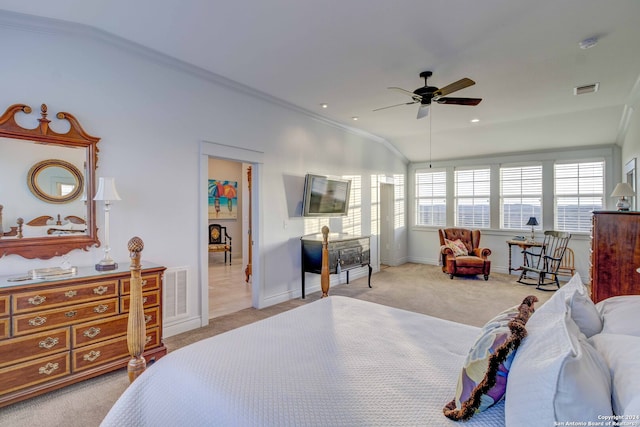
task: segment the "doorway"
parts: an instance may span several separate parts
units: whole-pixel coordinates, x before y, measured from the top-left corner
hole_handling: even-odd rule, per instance
[[[200,142],[200,154],[199,181],[200,185],[199,234],[202,240],[200,244],[199,280],[200,294],[198,299],[200,307],[199,313],[201,327],[208,325],[210,317],[209,302],[209,262],[208,239],[209,211],[208,200],[209,162],[210,158],[234,162],[242,164],[242,179],[238,180],[239,191],[241,203],[248,208],[237,219],[242,223],[240,233],[233,242],[235,252],[237,247],[241,248],[242,256],[238,257],[234,253],[232,263],[229,269],[229,277],[240,276],[244,287],[248,287],[251,297],[251,306],[259,309],[261,298],[261,272],[260,251],[261,231],[257,225],[261,222],[260,207],[261,167],[263,160],[263,153],[258,151],[204,141]],[[246,169],[249,165],[252,170],[251,191],[247,188]],[[247,266],[251,266],[249,276],[245,276],[244,271]],[[251,204],[253,215],[248,215],[248,209]],[[252,254],[252,260],[248,259],[248,254]],[[233,283],[237,283],[236,279],[232,278]]]
[[[220,226],[222,241],[231,251],[208,252],[208,281],[209,319],[232,313],[252,306],[252,293],[251,284],[246,279],[244,272],[246,241],[243,237],[247,228],[248,210],[249,205],[245,196],[247,189],[247,170],[251,165],[231,160],[209,157],[208,164],[208,225],[216,224]],[[219,197],[211,197],[212,193]]]

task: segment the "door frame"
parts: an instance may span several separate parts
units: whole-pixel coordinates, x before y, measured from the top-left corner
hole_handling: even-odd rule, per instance
[[[199,215],[198,228],[199,242],[200,310],[201,326],[206,326],[209,322],[208,279],[208,171],[209,157],[218,158],[252,165],[252,188],[251,201],[253,210],[251,225],[253,245],[252,252],[252,274],[251,278],[252,294],[252,306],[258,308],[262,299],[261,290],[262,277],[260,245],[262,236],[261,223],[261,200],[260,195],[262,168],[264,153],[252,150],[206,141],[201,141],[199,147],[200,166],[199,183]]]

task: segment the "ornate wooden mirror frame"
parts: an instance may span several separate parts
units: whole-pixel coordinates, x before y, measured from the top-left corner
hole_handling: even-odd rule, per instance
[[[84,182],[86,190],[86,215],[87,229],[85,233],[51,237],[4,238],[0,234],[0,257],[10,254],[16,254],[29,259],[47,259],[65,254],[74,249],[82,249],[87,250],[93,246],[100,246],[97,233],[95,202],[93,200],[95,189],[95,171],[97,166],[98,152],[97,144],[100,139],[85,132],[75,117],[69,113],[63,112],[57,113],[56,118],[62,120],[67,120],[70,125],[69,130],[65,133],[58,133],[49,128],[50,121],[47,117],[47,106],[42,103],[38,127],[31,129],[24,128],[17,123],[15,117],[17,113],[31,114],[32,110],[28,105],[20,104],[15,104],[10,106],[0,118],[0,137],[25,140],[38,143],[67,147],[86,148],[87,155]],[[6,205],[12,201],[8,200],[0,202]],[[24,218],[27,222],[30,218]]]

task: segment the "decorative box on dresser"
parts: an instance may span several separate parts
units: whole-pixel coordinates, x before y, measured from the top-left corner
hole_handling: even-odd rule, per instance
[[[592,299],[596,303],[612,296],[640,294],[640,274],[636,271],[640,266],[640,212],[608,211],[594,211],[592,218],[591,245],[591,266],[590,270]]]
[[[27,280],[14,281],[16,277],[0,277],[0,407],[21,400],[127,366],[130,357],[127,345],[127,324],[129,305],[129,290],[131,274],[128,263],[124,263],[115,270],[99,272],[92,267],[79,267],[76,274],[55,279]],[[144,357],[150,362],[166,354],[166,348],[162,341],[162,281],[165,267],[145,263],[141,271],[146,334]]]

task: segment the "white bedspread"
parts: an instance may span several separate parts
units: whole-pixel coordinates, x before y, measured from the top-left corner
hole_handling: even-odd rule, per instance
[[[169,354],[154,364],[127,389],[103,421],[102,426],[285,426],[500,426],[504,423],[504,404],[500,403],[464,423],[456,423],[444,417],[442,407],[453,398],[459,373],[469,348],[479,333],[478,328],[346,297],[332,296],[255,323],[190,345]]]

